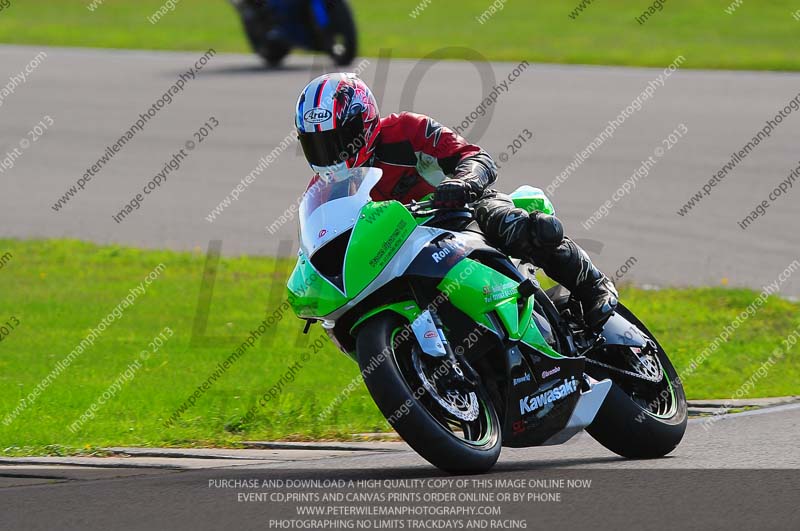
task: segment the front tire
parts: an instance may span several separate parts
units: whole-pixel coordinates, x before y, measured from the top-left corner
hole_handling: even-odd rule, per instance
[[[270,67],[278,67],[290,52],[292,47],[286,42],[267,39],[267,35],[271,26],[270,15],[263,6],[252,2],[240,1],[234,3],[240,14],[247,39],[253,51]]]
[[[685,394],[677,373],[662,347],[648,329],[626,308],[620,304],[617,312],[651,338],[655,346],[655,354],[665,379],[666,386],[653,396],[643,398],[635,392],[635,383],[613,371],[601,370],[587,363],[587,372],[596,379],[610,378],[613,384],[602,406],[587,432],[609,450],[624,457],[642,459],[663,457],[675,449],[682,439],[687,426],[688,416]]]
[[[479,409],[476,420],[462,425],[463,437],[452,429],[453,421],[443,408],[437,409],[436,403],[420,381],[415,378],[411,356],[417,344],[406,322],[394,313],[384,312],[369,320],[359,331],[356,343],[358,362],[366,385],[375,403],[400,436],[420,455],[436,467],[453,474],[475,474],[489,471],[498,459],[502,444],[500,425],[496,412],[486,393],[479,385],[475,392]]]
[[[267,41],[264,45],[258,52],[258,53],[269,67],[274,68],[279,67],[290,52],[291,48],[288,44],[277,41]]]

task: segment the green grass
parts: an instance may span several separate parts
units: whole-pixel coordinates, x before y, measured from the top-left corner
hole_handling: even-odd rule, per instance
[[[325,438],[345,438],[354,433],[385,431],[389,428],[361,384],[325,422],[318,422],[317,416],[357,374],[357,366],[326,342],[320,354],[314,354],[308,343],[321,336],[319,326],[297,343],[300,321],[289,315],[277,324],[272,348],[257,343],[191,407],[171,429],[164,428],[163,423],[176,410],[264,317],[265,308],[280,304],[269,288],[277,281],[282,286],[288,262],[261,257],[224,258],[220,261],[206,335],[230,337],[215,346],[192,347],[190,341],[205,258],[203,249],[192,252],[153,251],[58,240],[36,241],[0,240],[0,294],[0,324],[14,317],[20,322],[0,344],[0,454],[87,452],[111,445],[232,445],[243,440]],[[646,291],[627,286],[622,298],[653,329],[680,370],[753,300],[755,294],[747,290],[718,288]],[[800,327],[800,305],[774,297],[684,383],[690,398],[730,397],[791,331]],[[35,386],[160,262],[167,268],[134,303],[27,408],[7,427],[2,421]],[[97,414],[74,435],[67,428],[99,397],[164,327],[170,327],[175,334]],[[800,369],[794,352],[771,369],[769,377],[758,381],[750,396],[797,395]],[[278,398],[259,408],[251,422],[242,422],[246,411],[306,352],[312,356]]]
[[[352,0],[360,33],[362,56],[376,56],[381,48],[391,48],[394,57],[421,57],[443,47],[443,57],[463,57],[460,47],[473,48],[491,60],[651,66],[666,66],[680,53],[687,57],[686,68],[800,70],[800,54],[797,50],[800,22],[791,16],[800,6],[795,0],[745,1],[732,16],[724,12],[731,0],[695,0],[669,1],[642,26],[634,20],[653,2],[649,0],[597,0],[573,20],[568,16],[581,0],[535,1],[507,0],[505,7],[482,25],[475,20],[489,7],[490,0],[434,1],[414,19],[409,15],[420,0],[382,1]],[[248,50],[236,13],[225,0],[183,0],[154,26],[145,20],[164,4],[163,0],[108,0],[91,12],[86,7],[90,0],[67,2],[60,0],[11,0],[11,6],[0,12],[0,42],[13,43],[147,49],[205,50],[211,46],[221,52],[242,52]]]

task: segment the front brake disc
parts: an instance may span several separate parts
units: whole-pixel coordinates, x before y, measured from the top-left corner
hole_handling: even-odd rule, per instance
[[[440,406],[449,413],[461,420],[469,422],[476,420],[479,413],[478,400],[475,392],[466,392],[447,389],[443,397],[434,384],[425,373],[423,365],[419,355],[419,349],[415,348],[412,353],[412,362],[423,387]]]

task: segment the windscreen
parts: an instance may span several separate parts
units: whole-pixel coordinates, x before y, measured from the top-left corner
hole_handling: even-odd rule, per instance
[[[309,256],[326,242],[355,225],[356,219],[362,207],[370,201],[370,192],[382,175],[382,171],[375,168],[354,168],[333,180],[316,176],[305,193],[300,205],[300,231],[302,248]]]
[[[336,181],[329,181],[322,178],[318,175],[313,179],[307,190],[304,194],[301,206],[301,216],[306,217],[311,215],[320,206],[328,202],[345,197],[350,197],[356,195],[368,173],[361,168],[357,168],[349,171],[348,176],[342,180]]]

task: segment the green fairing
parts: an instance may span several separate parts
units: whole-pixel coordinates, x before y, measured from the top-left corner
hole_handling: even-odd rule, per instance
[[[417,225],[416,220],[401,203],[394,201],[368,203],[362,208],[350,239],[344,266],[344,295],[330,282],[319,274],[302,252],[288,282],[289,300],[299,318],[319,318],[328,315],[354,298],[375,279],[402,246]]]
[[[313,267],[302,251],[287,284],[288,293],[287,298],[297,316],[301,318],[322,317],[332,312],[346,303],[348,299],[333,285],[318,273]]]
[[[353,298],[374,280],[398,251],[417,225],[415,219],[402,204],[396,201],[371,202],[363,207],[353,230],[346,256],[344,268],[344,283],[346,292],[349,298]]]
[[[414,321],[422,312],[416,302],[412,300],[408,300],[385,305],[373,309],[361,316],[357,321],[350,329],[351,334],[364,322],[373,316],[386,311],[392,311],[402,316],[410,323]]]
[[[521,315],[518,309],[517,301],[520,296],[517,290],[518,282],[483,264],[468,258],[461,261],[452,268],[438,286],[438,290],[448,294],[451,302],[458,308],[480,324],[490,329],[495,329],[486,314],[495,311],[512,340],[521,340],[537,350],[552,357],[563,357],[548,345],[532,318],[534,300],[530,297],[526,302]]]
[[[302,251],[288,282],[288,299],[296,314],[302,318],[319,318],[327,316],[357,296],[377,277],[399,250],[418,224],[418,220],[414,218],[402,204],[396,201],[371,202],[363,207],[353,229],[344,263],[344,295],[330,282],[319,274]],[[520,340],[544,354],[553,357],[562,357],[546,343],[532,317],[534,299],[527,299],[521,314],[518,308],[518,282],[478,262],[467,258],[455,265],[437,287],[443,292],[449,294],[451,302],[481,325],[493,330],[494,326],[486,314],[495,311],[511,340]],[[512,194],[515,204],[529,211],[554,212],[553,206],[540,190],[530,187],[522,187]],[[413,300],[381,306],[367,313],[354,325],[354,329],[368,318],[384,311],[394,311],[411,322],[422,312]]]
[[[541,189],[526,185],[520,187],[510,195],[515,206],[522,208],[528,212],[538,211],[551,215],[555,214],[554,206]]]
[[[534,320],[531,319],[525,331],[522,335],[521,341],[533,348],[546,355],[553,358],[563,358],[564,356],[551,348],[542,335]]]

